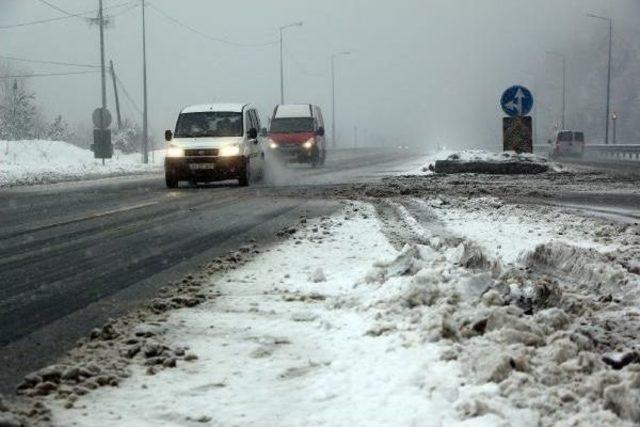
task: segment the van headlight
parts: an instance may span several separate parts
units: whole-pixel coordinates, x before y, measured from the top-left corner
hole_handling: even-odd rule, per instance
[[[231,146],[226,146],[221,148],[219,152],[219,156],[224,157],[230,157],[237,156],[241,154],[240,146],[236,145],[229,145]]]
[[[269,140],[269,148],[274,150],[278,148],[280,146],[275,141],[271,140]]]
[[[184,157],[184,149],[180,147],[174,146],[169,146],[166,153],[166,157],[173,158]]]
[[[314,139],[310,139],[304,143],[303,146],[306,149],[311,149],[315,145],[315,141]]]

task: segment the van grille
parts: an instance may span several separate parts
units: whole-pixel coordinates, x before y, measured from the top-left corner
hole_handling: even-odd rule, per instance
[[[185,156],[188,157],[217,157],[220,150],[216,149],[187,149],[189,150],[185,150]]]

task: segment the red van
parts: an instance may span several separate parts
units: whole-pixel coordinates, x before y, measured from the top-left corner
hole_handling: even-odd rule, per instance
[[[276,158],[286,163],[308,163],[315,167],[324,163],[326,158],[326,145],[324,123],[321,109],[315,105],[307,104],[297,104],[295,105],[279,105],[275,107],[270,125],[268,142],[269,150]]]

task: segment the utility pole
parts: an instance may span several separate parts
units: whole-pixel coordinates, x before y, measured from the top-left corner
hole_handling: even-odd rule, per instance
[[[114,61],[110,60],[110,69],[113,83],[115,103],[116,105],[116,110],[118,129],[121,130],[122,128],[122,123],[118,91],[116,81],[116,77],[113,62]]]
[[[148,99],[147,76],[146,42],[145,0],[142,0],[142,27],[143,61],[143,96],[144,100],[143,111],[143,163],[147,165],[149,161],[148,150]]]
[[[335,61],[336,57],[345,55],[349,55],[352,53],[348,51],[344,51],[342,52],[334,53],[331,57],[331,67],[332,89],[332,148],[335,149],[336,147],[336,127],[335,104],[335,86],[336,81],[335,76]]]
[[[612,66],[612,48],[613,26],[613,19],[610,17],[605,17],[593,14],[587,14],[587,16],[592,18],[601,20],[608,21],[609,25],[608,61],[607,82],[606,91],[606,110],[605,133],[605,144],[609,144],[609,128],[611,96],[611,80],[612,74],[611,70]]]
[[[280,96],[280,103],[283,104],[285,103],[284,90],[284,61],[283,56],[284,52],[283,31],[288,28],[303,26],[303,22],[297,22],[290,24],[286,25],[279,28],[280,34]]]
[[[104,31],[104,23],[103,0],[99,0],[99,15],[100,37],[101,63],[101,83],[102,105],[100,127],[103,131],[107,128],[106,123],[106,119],[105,115],[107,110],[106,87],[106,77],[105,54]],[[103,157],[102,162],[103,166],[105,162]]]
[[[561,58],[562,62],[562,122],[561,120],[562,125],[562,129],[566,129],[566,55],[558,52],[552,51],[546,51],[547,54]]]

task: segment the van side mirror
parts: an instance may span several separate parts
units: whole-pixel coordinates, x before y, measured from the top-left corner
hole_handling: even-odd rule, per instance
[[[171,130],[166,130],[165,133],[165,140],[168,142],[172,141],[173,137],[173,134]]]
[[[269,136],[268,135],[268,131],[266,127],[263,127],[260,132],[260,136],[265,137]]]
[[[258,136],[258,132],[256,128],[251,128],[250,130],[249,128],[248,135],[249,139],[256,139]]]
[[[325,131],[324,126],[323,128],[322,126],[318,128],[317,132],[316,132],[318,136],[323,136],[325,135]]]

